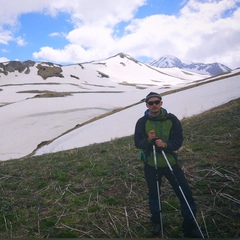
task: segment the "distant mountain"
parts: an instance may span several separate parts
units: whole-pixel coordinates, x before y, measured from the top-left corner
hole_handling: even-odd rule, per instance
[[[154,68],[147,64],[140,62],[129,55],[124,53],[120,53],[103,60],[67,65],[62,65],[49,62],[36,62],[29,60],[21,62],[19,61],[0,62],[0,87],[1,85],[1,81],[13,81],[13,76],[19,79],[28,75],[29,78],[35,80],[41,78],[44,80],[49,79],[58,78],[71,79],[75,78],[79,82],[80,79],[86,82],[93,81],[90,79],[101,78],[109,78],[108,81],[120,84],[134,84],[143,86],[144,85],[159,85],[164,88],[167,87],[162,83],[166,81],[169,86],[182,83],[184,84],[203,79],[207,77],[197,73],[189,74],[187,72],[180,69],[174,72],[161,70]],[[136,79],[136,74],[139,75]],[[88,76],[89,73],[92,76]]]
[[[160,68],[171,68],[176,67],[185,70],[200,74],[207,74],[213,76],[226,72],[230,72],[231,70],[230,68],[220,63],[214,62],[216,63],[203,64],[205,63],[189,63],[191,64],[183,63],[181,60],[174,56],[168,55],[160,57],[158,60],[155,60],[150,63],[151,67],[152,66]]]

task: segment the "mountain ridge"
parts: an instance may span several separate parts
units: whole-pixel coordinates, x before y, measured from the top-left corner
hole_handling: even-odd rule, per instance
[[[45,80],[48,78],[58,77],[61,78],[70,78],[68,77],[79,79],[84,71],[91,71],[94,76],[97,72],[98,77],[102,78],[117,79],[117,83],[121,79],[121,83],[127,82],[133,84],[131,83],[135,83],[146,82],[146,80],[152,84],[159,84],[162,80],[162,75],[172,78],[176,78],[180,81],[190,80],[189,78],[189,74],[192,75],[192,79],[198,80],[203,79],[209,76],[209,75],[204,76],[200,74],[183,72],[180,68],[177,74],[176,71],[173,76],[167,69],[163,70],[150,66],[149,64],[143,63],[133,58],[129,55],[124,53],[119,53],[104,60],[102,60],[83,63],[79,63],[66,65],[62,65],[54,63],[48,62],[35,62],[31,60],[23,61],[11,61],[3,63],[0,63],[0,78],[4,75],[7,77],[11,72],[16,76],[19,74],[25,74],[29,75],[31,71],[32,71]],[[133,76],[137,74],[129,73],[129,67],[134,71],[141,71],[141,78],[140,82]],[[74,69],[71,74],[67,73],[67,75],[65,70],[70,68]]]
[[[161,57],[160,58],[149,63],[152,66],[160,68],[171,68],[176,67],[180,69],[187,70],[195,73],[202,74],[208,74],[212,76],[218,75],[227,72],[229,72],[233,69],[231,69],[225,65],[222,64],[217,62],[204,64],[206,63],[195,63],[197,62],[185,63],[183,62],[178,58],[174,56],[170,55],[166,55]]]
[[[65,65],[49,62],[28,60],[24,61],[12,61],[4,62],[0,63],[0,75],[2,72],[5,76],[10,72],[18,71],[20,73],[25,72],[27,75],[30,71],[30,67],[32,67],[36,64],[40,65],[46,65],[49,67],[56,67],[60,68],[66,66],[78,65],[90,63],[98,63],[119,57],[123,59],[126,58],[129,60],[139,64],[144,64],[159,68],[171,68],[176,67],[180,69],[203,75],[209,75],[213,76],[221,74],[226,72],[230,72],[232,69],[222,64],[217,62],[213,63],[195,63],[197,62],[186,63],[182,62],[179,58],[171,55],[165,55],[159,58],[148,63],[141,62],[135,59],[126,53],[121,52],[117,54],[101,60],[88,62]],[[53,76],[58,76],[57,74]]]

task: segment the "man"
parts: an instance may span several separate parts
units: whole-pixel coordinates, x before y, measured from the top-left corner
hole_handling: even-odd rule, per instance
[[[180,191],[178,183],[180,185],[195,217],[196,214],[196,205],[193,198],[191,190],[186,179],[183,171],[177,163],[177,155],[174,151],[178,150],[181,146],[183,142],[183,136],[181,124],[177,117],[173,114],[167,113],[166,109],[162,108],[162,98],[158,93],[150,92],[145,99],[147,109],[143,117],[138,120],[136,124],[134,137],[135,145],[137,148],[141,149],[144,157],[144,173],[148,188],[149,206],[151,215],[152,231],[153,236],[157,236],[161,233],[160,217],[159,202],[157,188],[156,173],[158,176],[159,187],[163,176],[167,178],[180,202],[181,212],[183,219],[182,228],[184,237],[201,237],[201,236],[193,217]],[[172,168],[174,175],[171,172],[161,151],[163,149]],[[157,171],[154,164],[153,147],[153,143],[156,147]],[[174,177],[175,174],[176,180]],[[177,178],[178,184],[176,181]]]

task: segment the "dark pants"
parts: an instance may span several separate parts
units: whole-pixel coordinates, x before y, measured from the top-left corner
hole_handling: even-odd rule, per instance
[[[150,166],[147,164],[145,164],[144,169],[145,176],[148,188],[149,202],[149,206],[151,214],[151,221],[155,223],[160,223],[158,196],[157,189],[157,175],[158,177],[159,186],[161,186],[162,178],[164,176],[167,178],[173,189],[180,202],[181,212],[183,219],[184,219],[183,224],[183,229],[191,227],[194,225],[194,219],[185,201],[179,188],[178,182],[179,183],[184,194],[189,204],[195,217],[196,214],[196,205],[193,198],[191,190],[186,179],[183,171],[180,166],[177,164],[171,167],[173,168],[174,176],[168,167],[164,168],[158,168],[156,172],[155,167]],[[175,179],[174,174],[177,179],[178,183],[177,183]]]

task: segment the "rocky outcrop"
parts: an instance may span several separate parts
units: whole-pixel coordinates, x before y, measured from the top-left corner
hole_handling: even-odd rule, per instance
[[[29,74],[30,72],[30,67],[33,67],[35,64],[35,62],[30,60],[28,60],[23,62],[17,61],[11,61],[7,63],[0,63],[0,73],[3,73],[4,75],[8,75],[8,72],[12,72],[17,71],[20,73],[24,72],[25,74]]]
[[[40,63],[42,64],[38,64],[37,67],[38,71],[38,75],[39,75],[44,79],[46,79],[50,77],[59,77],[63,78],[64,76],[60,73],[62,72],[62,68],[59,66],[54,65],[50,63]]]
[[[13,72],[18,71],[16,72],[22,73],[29,74],[31,70],[31,67],[34,67],[36,63],[36,62],[29,60],[27,61],[22,62],[18,61],[10,61],[6,63],[0,63],[0,74],[8,75],[9,72]],[[61,65],[56,65],[52,63],[48,62],[41,62],[43,63],[38,63],[36,67],[38,70],[38,75],[40,75],[43,79],[47,79],[49,77],[59,77],[63,78],[63,75],[61,74],[62,70]]]

